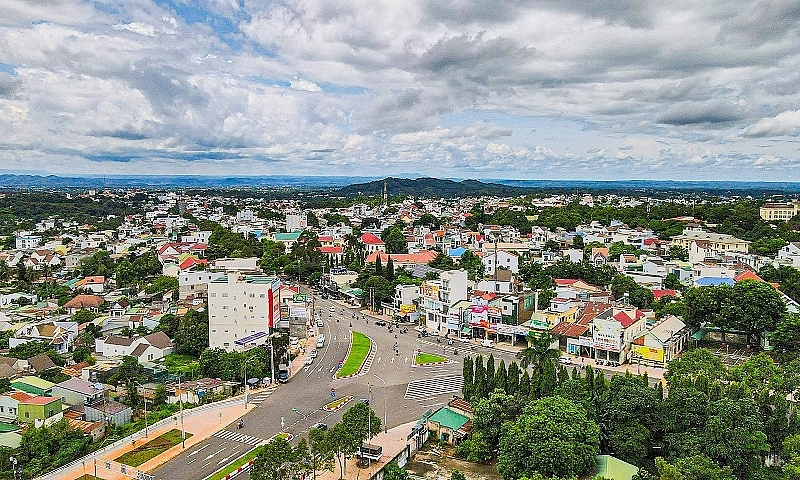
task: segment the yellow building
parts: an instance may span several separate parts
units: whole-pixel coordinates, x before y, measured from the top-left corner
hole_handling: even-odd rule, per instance
[[[796,202],[788,203],[784,202],[782,203],[766,203],[760,207],[760,217],[766,221],[787,221],[799,213],[800,213],[800,203]]]

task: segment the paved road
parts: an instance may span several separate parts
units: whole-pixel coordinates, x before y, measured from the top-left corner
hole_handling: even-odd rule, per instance
[[[172,460],[154,472],[155,478],[165,480],[179,478],[190,480],[200,480],[279,432],[289,432],[297,438],[307,433],[311,426],[318,422],[332,425],[338,422],[347,407],[332,413],[320,409],[331,400],[330,389],[335,388],[337,398],[351,394],[356,400],[371,397],[371,407],[381,419],[385,418],[389,428],[419,419],[428,410],[434,410],[461,392],[463,355],[493,354],[498,361],[504,358],[506,365],[515,360],[514,353],[456,342],[451,346],[432,337],[419,338],[412,328],[405,334],[399,334],[397,328],[391,334],[386,326],[376,326],[374,318],[361,319],[360,310],[317,297],[314,308],[322,314],[324,326],[320,329],[326,338],[325,347],[320,350],[312,365],[303,367],[296,371],[288,383],[268,392],[256,393],[250,401],[257,404],[244,418],[244,427],[238,430],[235,423],[220,419],[220,432]],[[345,359],[351,329],[366,334],[375,342],[376,349],[367,372],[348,379],[333,379],[339,361]],[[450,361],[443,365],[422,367],[413,365],[414,352],[418,351],[445,355]]]
[[[460,383],[439,380],[461,375],[460,355],[455,357],[449,352],[452,363],[438,366],[420,367],[412,365],[414,351],[421,349],[426,352],[442,354],[442,346],[434,341],[418,338],[413,328],[406,334],[390,333],[387,327],[377,326],[373,320],[353,319],[353,313],[360,311],[318,297],[314,300],[316,309],[322,312],[326,342],[311,366],[302,367],[294,373],[289,382],[271,391],[255,393],[250,402],[257,403],[243,419],[244,427],[237,430],[236,423],[220,418],[220,431],[205,441],[191,448],[153,472],[157,479],[175,479],[200,480],[253,448],[259,443],[282,431],[288,432],[297,437],[304,435],[317,421],[332,425],[339,421],[346,408],[330,413],[320,409],[331,400],[330,389],[335,388],[337,397],[352,395],[356,400],[371,396],[371,404],[379,417],[386,418],[389,428],[421,417],[426,410],[442,405],[454,395],[460,394]],[[366,334],[376,343],[376,350],[367,373],[348,379],[333,379],[339,361],[346,356],[351,329]],[[412,383],[413,396],[408,397],[409,382],[426,380],[422,383]],[[330,306],[335,306],[335,313],[329,313]]]

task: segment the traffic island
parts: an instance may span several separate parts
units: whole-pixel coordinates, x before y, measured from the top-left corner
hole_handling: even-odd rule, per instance
[[[291,442],[294,438],[292,434],[287,432],[280,432],[275,435],[269,438],[267,442],[268,443],[269,443],[278,438],[282,438],[286,440],[287,442]]]
[[[420,366],[427,366],[438,365],[447,363],[447,358],[442,356],[423,352],[415,354],[413,361],[415,365]]]
[[[322,410],[329,412],[335,412],[354,399],[354,396],[349,395],[336,400],[330,402],[322,407]]]
[[[153,439],[114,459],[115,462],[134,467],[137,467],[175,446],[182,443],[182,435],[180,430],[173,429]],[[186,432],[186,439],[190,438],[193,434]]]
[[[352,331],[349,349],[346,357],[336,374],[335,378],[348,378],[357,375],[361,370],[372,349],[372,342],[370,338],[360,332]]]

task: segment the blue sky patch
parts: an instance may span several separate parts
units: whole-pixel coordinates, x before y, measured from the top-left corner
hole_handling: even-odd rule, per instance
[[[12,65],[0,62],[0,73],[6,73],[12,76],[16,76],[18,74],[17,73],[14,66]]]

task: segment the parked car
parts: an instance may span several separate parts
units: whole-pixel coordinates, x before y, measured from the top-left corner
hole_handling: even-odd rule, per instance
[[[560,357],[559,361],[563,364],[570,364],[572,363],[572,359],[569,357]]]
[[[322,320],[318,318],[316,322],[316,326],[319,328],[322,328],[324,325]]]
[[[290,345],[293,346],[297,346],[299,343],[299,338],[294,336],[290,337]]]
[[[375,322],[375,325],[380,326],[386,326],[386,322],[382,320],[379,320]]]
[[[318,354],[318,351],[316,349],[312,349],[310,353],[310,358],[316,358]]]
[[[309,357],[307,357],[305,361],[305,365],[311,365],[313,363],[313,359],[310,355]]]
[[[335,306],[330,306],[329,309],[330,312],[333,313],[335,312]]]
[[[317,341],[317,345],[316,343],[317,348],[323,348],[324,346],[324,338],[319,338]]]
[[[492,348],[493,346],[493,340],[489,339],[482,339],[480,345],[487,348]]]
[[[368,398],[361,398],[359,401],[364,404],[369,406],[370,402]]]

